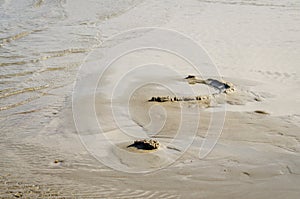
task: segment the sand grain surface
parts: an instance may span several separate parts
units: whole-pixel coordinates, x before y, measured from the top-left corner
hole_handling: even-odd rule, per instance
[[[124,1],[117,3],[109,1],[43,1],[13,2],[15,1],[0,1],[1,24],[0,55],[0,198],[252,198],[285,198],[298,199],[300,195],[300,114],[299,77],[300,50],[299,1],[293,0],[276,2],[267,0],[257,1],[220,0],[212,1],[192,0],[184,1]],[[219,76],[215,77],[198,73],[187,61],[169,52],[146,49],[131,53],[117,60],[106,70],[94,63],[105,60],[105,53],[117,46],[141,44],[151,41],[152,31],[134,32],[127,37],[109,40],[111,36],[127,30],[146,26],[177,30],[191,38],[208,52],[200,67],[216,66]],[[237,90],[231,93],[225,93],[206,84],[189,84],[185,78],[189,75],[195,75],[205,80],[209,78],[231,82]],[[152,151],[143,151],[128,147],[135,139],[151,138],[160,141],[159,149]],[[148,100],[155,96],[195,97],[194,93],[210,97],[208,101],[194,100],[157,102]],[[75,89],[76,98],[72,105],[73,85],[78,78],[98,82],[94,85],[88,81]],[[86,64],[90,68],[77,77],[80,66]],[[138,69],[133,67],[144,64],[145,59],[151,63]],[[213,145],[217,141],[211,151],[201,147]],[[144,81],[152,81],[151,85],[139,85]],[[87,54],[99,50],[104,54]],[[204,152],[210,152],[203,158],[198,157]],[[102,78],[97,77],[99,70],[104,74]],[[155,68],[157,63],[168,67]],[[219,125],[221,121],[222,127],[219,133]],[[147,73],[142,72],[148,66]]]

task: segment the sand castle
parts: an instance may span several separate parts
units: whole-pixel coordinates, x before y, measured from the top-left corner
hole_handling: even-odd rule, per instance
[[[174,96],[176,97],[164,96],[159,96],[153,97],[147,101],[152,102],[165,102],[172,101],[170,102],[181,101],[200,101],[204,103],[209,104],[212,97],[214,97],[219,94],[223,93],[228,94],[232,93],[236,90],[233,84],[229,82],[222,81],[214,79],[205,79],[207,80],[199,79],[193,75],[188,75],[185,79],[187,80],[189,84],[197,84],[197,83],[206,85],[214,88],[220,92],[209,95],[203,95],[186,97],[182,97]]]

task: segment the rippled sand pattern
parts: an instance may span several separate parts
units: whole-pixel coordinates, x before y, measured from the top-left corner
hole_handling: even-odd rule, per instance
[[[299,97],[300,5],[298,0],[275,1],[271,0],[215,0],[159,1],[129,0],[119,1],[103,0],[99,1],[85,0],[0,0],[0,180],[0,198],[270,198],[299,198],[300,174],[300,129]],[[114,45],[123,44],[120,40],[106,42],[110,37],[123,31],[144,27],[159,27],[176,30],[192,38],[205,48],[218,67],[220,75],[243,91],[240,95],[228,95],[211,106],[202,109],[199,129],[195,137],[195,142],[177,162],[164,169],[149,174],[139,175],[125,173],[113,170],[94,158],[82,144],[75,126],[72,113],[72,94],[77,72],[89,53],[98,48],[107,49]],[[162,121],[162,113],[154,109],[154,118],[149,118],[146,109],[152,104],[162,104],[163,108],[173,114],[158,134],[153,136],[162,143],[162,150],[169,152],[141,160],[136,162],[156,169],[169,158],[168,154],[177,154],[183,151],[180,147],[166,144],[173,137],[180,122],[175,116],[179,113],[177,105],[181,103],[148,103],[149,97],[141,94],[129,105],[134,108],[132,117],[123,122],[126,127],[135,126],[144,131],[149,131]],[[227,105],[226,119],[219,142],[206,159],[198,159],[199,148],[210,123],[210,116],[214,106]],[[109,104],[101,92],[96,94],[96,109],[99,118],[106,115],[106,109]],[[135,165],[126,152],[113,148],[108,152],[115,153],[120,164]],[[90,91],[88,86],[82,92],[82,108]],[[119,128],[107,125],[104,133],[113,134]],[[83,114],[83,119],[88,125],[91,119]],[[83,133],[99,133],[97,128]],[[140,36],[133,34],[125,39],[129,40]],[[93,61],[102,60],[104,55],[100,54]],[[186,102],[190,109],[196,106],[191,102]],[[102,66],[91,67],[91,73]],[[150,119],[156,123],[151,127]],[[182,78],[191,73],[183,73]],[[107,82],[113,81],[107,76]],[[190,116],[190,122],[195,118]]]

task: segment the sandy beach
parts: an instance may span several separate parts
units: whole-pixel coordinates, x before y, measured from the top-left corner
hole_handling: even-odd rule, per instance
[[[133,0],[119,1],[16,1],[2,0],[0,4],[0,150],[0,198],[248,198],[298,199],[300,195],[300,71],[299,67],[300,61],[300,3],[295,0],[282,1],[260,0],[251,1],[241,0],[140,1]],[[134,140],[152,139],[160,142],[157,149],[145,150],[132,146]]]

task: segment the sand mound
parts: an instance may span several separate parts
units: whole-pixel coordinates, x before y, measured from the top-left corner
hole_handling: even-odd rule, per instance
[[[145,150],[154,150],[159,148],[160,144],[158,141],[150,139],[151,140],[138,140],[134,141],[134,143],[128,146],[127,147],[127,148],[132,147],[134,147],[138,149]]]

